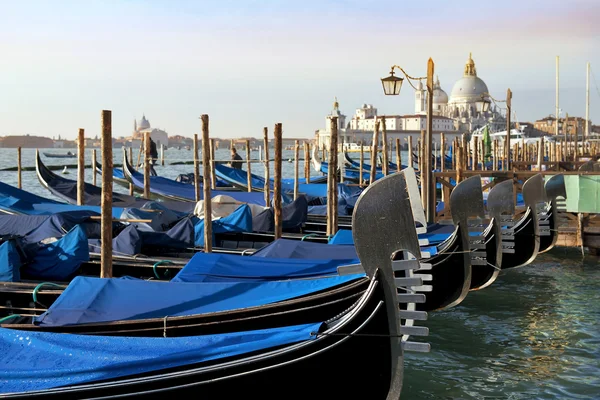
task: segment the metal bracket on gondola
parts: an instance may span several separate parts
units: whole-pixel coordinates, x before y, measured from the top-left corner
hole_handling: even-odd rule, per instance
[[[360,274],[365,272],[364,268],[363,268],[362,264],[350,264],[348,265],[338,266],[337,268],[337,272],[340,276],[349,275]]]

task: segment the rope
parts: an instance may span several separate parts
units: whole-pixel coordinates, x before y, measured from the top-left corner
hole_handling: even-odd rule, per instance
[[[157,271],[157,266],[161,265],[166,264],[172,265],[173,263],[172,261],[166,260],[162,260],[157,262],[153,265],[153,271],[157,279],[161,279]],[[169,276],[168,275],[168,268],[165,272],[165,277]]]
[[[313,237],[318,235],[315,233],[312,233],[304,235],[301,239],[301,241],[305,241],[303,240],[308,237]]]
[[[14,314],[7,316],[0,319],[0,324],[10,319],[21,317],[21,315],[17,314]]]
[[[59,288],[64,289],[64,286],[50,282],[42,282],[35,287],[32,293],[34,303],[40,304],[41,305],[45,307],[42,303],[38,303],[37,298],[37,294],[40,289],[44,286],[51,286]]]

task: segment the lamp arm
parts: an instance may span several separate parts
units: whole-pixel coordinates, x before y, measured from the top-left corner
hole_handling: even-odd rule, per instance
[[[494,103],[506,103],[506,100],[499,100],[494,98],[490,93],[485,92],[481,94],[483,95],[481,96],[487,96],[492,99],[493,102],[494,100]]]
[[[409,75],[405,72],[403,68],[397,65],[393,65],[391,68],[392,73],[396,67],[397,68],[404,74],[407,79],[407,80],[414,90],[419,90],[412,84],[411,80],[423,80],[428,78],[426,77],[413,77]]]

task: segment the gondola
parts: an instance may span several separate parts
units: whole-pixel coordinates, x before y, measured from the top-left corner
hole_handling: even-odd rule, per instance
[[[65,154],[61,154],[49,153],[45,152],[43,153],[45,157],[52,158],[73,158],[77,157],[77,155],[72,153],[69,151]]]
[[[38,152],[36,152],[36,171],[39,182],[54,195],[71,204],[77,204],[77,182],[57,175],[48,169],[41,159]],[[113,206],[121,208],[129,207],[136,208],[141,208],[151,200],[113,192],[112,196]],[[84,183],[84,205],[100,206],[102,195],[102,189],[89,183]],[[190,213],[194,211],[194,203],[174,201],[161,202],[165,207],[176,211]]]
[[[213,357],[198,357],[206,336],[136,338],[23,331],[3,328],[0,333],[5,337],[27,337],[28,346],[22,347],[11,340],[0,341],[5,359],[20,360],[3,364],[3,374],[19,371],[19,379],[10,380],[12,390],[4,389],[3,398],[93,398],[135,395],[139,397],[152,397],[169,395],[242,397],[279,398],[286,393],[295,398],[314,396],[316,387],[320,397],[345,398],[399,399],[402,387],[403,350],[429,351],[429,344],[409,342],[410,335],[427,335],[427,328],[414,326],[414,318],[425,319],[426,314],[410,310],[414,306],[412,297],[405,297],[397,293],[398,286],[421,285],[421,279],[410,276],[421,264],[410,256],[418,253],[418,245],[408,201],[397,198],[397,193],[404,190],[402,174],[394,174],[369,187],[362,195],[355,210],[353,230],[358,254],[367,277],[367,288],[352,305],[340,313],[313,317],[313,323],[301,325],[285,323],[295,318],[283,314],[271,330],[243,331],[237,328],[242,322],[232,322],[226,334],[236,345],[235,349],[217,347],[210,351]],[[119,358],[117,350],[112,357],[86,357],[86,366],[74,365],[79,355],[77,349],[94,348],[96,355],[104,349],[120,349],[136,361],[136,372],[132,372],[131,364],[112,361]],[[51,372],[30,361],[47,353],[48,340],[60,346],[62,353],[53,353],[54,370]],[[332,381],[343,381],[360,369],[367,385],[331,385]],[[105,374],[81,379],[78,373],[87,367]],[[264,343],[255,340],[273,333],[280,342]],[[206,337],[210,341],[228,343],[227,339],[217,334]],[[172,354],[170,366],[154,354]],[[380,229],[382,219],[396,230]],[[178,353],[169,353],[165,346],[176,345]],[[68,380],[62,378],[61,367],[69,370]],[[152,349],[150,354],[141,349]],[[403,215],[395,212],[404,209]],[[199,340],[200,349],[194,345]]]
[[[537,213],[536,209],[538,204],[543,202],[545,197],[544,193],[543,178],[540,174],[536,174],[524,182],[522,190],[524,201],[526,205],[526,209],[520,218],[516,222],[511,215],[497,214],[501,220],[503,241],[502,270],[520,267],[531,263],[536,257],[539,251],[540,243],[539,229]],[[501,185],[510,186],[510,191],[514,190],[512,181],[506,181],[497,185]]]
[[[566,201],[567,195],[563,174],[552,175],[545,183],[544,186],[546,197],[546,202],[538,214],[538,223],[540,231],[540,242],[539,253],[544,253],[552,249],[555,245],[558,237],[557,211],[557,198],[561,197]]]
[[[156,199],[171,200],[183,202],[195,202],[195,186],[179,182],[160,176],[150,176],[150,191]],[[253,193],[234,191],[228,190],[224,191],[218,190],[211,190],[211,197],[220,195],[224,195],[232,197],[238,201],[254,204],[262,206],[266,206],[264,195],[260,193],[252,192]],[[125,178],[136,187],[140,188],[144,188],[144,176],[133,168],[129,162],[126,154],[124,154],[124,163],[123,170]],[[289,204],[292,200],[288,197],[283,195],[283,204]],[[202,189],[199,196],[203,196]]]

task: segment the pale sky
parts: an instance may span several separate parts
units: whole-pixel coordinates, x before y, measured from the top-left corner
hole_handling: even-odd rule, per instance
[[[118,0],[28,1],[0,0],[0,135],[26,134],[75,138],[78,128],[85,128],[87,137],[99,134],[101,109],[113,110],[113,136],[130,136],[134,119],[146,115],[153,127],[165,129],[171,135],[191,136],[200,130],[199,115],[210,114],[211,137],[262,136],[262,127],[282,122],[285,137],[313,137],[315,130],[323,127],[336,95],[343,113],[349,117],[364,103],[374,104],[381,114],[408,114],[414,111],[414,91],[406,84],[399,97],[383,96],[380,79],[388,75],[391,64],[399,64],[412,76],[425,76],[427,59],[432,57],[443,88],[449,95],[455,81],[462,76],[464,64],[471,51],[479,74],[495,98],[504,99],[508,87],[513,91],[513,106],[519,121],[533,121],[555,112],[555,57],[560,55],[561,109],[571,116],[585,117],[586,62],[590,61],[595,78],[590,79],[591,120],[599,125],[600,119],[600,47],[600,0],[595,0],[415,1],[356,1],[352,0],[250,1]]]

